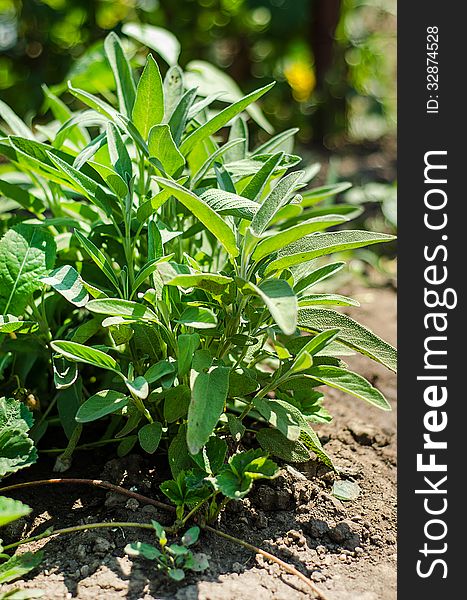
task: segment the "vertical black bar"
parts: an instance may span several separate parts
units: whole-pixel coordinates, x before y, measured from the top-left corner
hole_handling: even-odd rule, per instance
[[[465,98],[462,91],[465,86],[465,25],[456,10],[457,3],[428,0],[421,2],[398,2],[398,81],[399,249],[398,332],[399,360],[398,405],[399,454],[398,597],[402,600],[417,598],[438,600],[450,593],[453,598],[467,597],[463,575],[465,571],[463,551],[459,549],[467,532],[463,511],[467,505],[465,489],[465,466],[466,392],[462,384],[467,368],[463,341],[467,332],[465,295],[467,272],[465,257],[467,202],[467,170]]]

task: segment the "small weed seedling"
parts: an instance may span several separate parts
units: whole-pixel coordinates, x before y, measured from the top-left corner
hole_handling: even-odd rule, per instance
[[[205,554],[201,553],[193,553],[189,547],[195,544],[198,540],[200,532],[199,528],[195,526],[188,529],[181,539],[181,544],[168,544],[166,533],[163,527],[157,521],[152,521],[156,536],[158,540],[159,548],[149,544],[139,542],[128,544],[124,551],[130,556],[135,556],[154,561],[156,568],[166,574],[172,579],[176,581],[180,581],[185,578],[185,571],[190,570],[196,572],[201,572],[206,570],[209,566],[208,560]]]

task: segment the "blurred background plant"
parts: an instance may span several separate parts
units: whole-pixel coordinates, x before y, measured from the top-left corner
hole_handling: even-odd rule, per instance
[[[273,78],[279,82],[263,107],[274,128],[300,127],[299,139],[304,143],[323,142],[330,147],[342,142],[342,137],[354,141],[374,141],[395,130],[395,0],[0,0],[0,95],[23,117],[37,113],[42,104],[40,83],[58,84],[65,79],[74,61],[96,52],[95,42],[101,41],[110,29],[120,30],[128,22],[146,23],[166,28],[175,34],[184,49],[179,61],[183,68],[193,58],[207,60],[230,74],[246,92]],[[111,77],[100,80],[100,86],[111,85]]]
[[[297,126],[300,151],[310,163],[318,161],[324,165],[319,176],[324,184],[347,180],[357,186],[346,199],[364,206],[360,226],[369,227],[368,219],[379,220],[378,227],[394,234],[395,220],[396,28],[396,0],[0,0],[0,97],[28,122],[46,112],[48,107],[41,85],[44,81],[68,103],[74,99],[66,93],[66,80],[71,79],[76,86],[109,98],[113,95],[113,79],[104,59],[103,40],[110,29],[126,35],[131,29],[145,24],[168,30],[177,38],[166,41],[169,56],[162,57],[169,63],[177,60],[183,68],[197,72],[201,61],[207,61],[233,78],[244,94],[275,79],[277,84],[261,105],[265,118],[276,131]],[[144,61],[141,45],[127,35],[126,42],[136,67]],[[260,130],[255,133],[259,143],[268,138],[268,132]],[[212,73],[203,70],[204,85],[210,84]],[[385,246],[383,252],[395,255]]]

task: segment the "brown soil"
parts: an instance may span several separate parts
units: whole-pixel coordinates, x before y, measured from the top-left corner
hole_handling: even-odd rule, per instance
[[[296,566],[324,591],[330,600],[394,600],[396,593],[396,412],[384,413],[371,406],[330,390],[327,405],[334,417],[332,424],[317,427],[320,436],[341,472],[340,478],[355,479],[362,491],[357,501],[341,502],[330,494],[336,475],[312,462],[305,465],[285,466],[279,479],[257,486],[251,497],[228,507],[219,525],[224,530],[271,552]],[[130,560],[122,550],[129,541],[151,541],[150,532],[125,529],[104,530],[77,533],[24,546],[21,550],[46,550],[41,571],[5,588],[42,589],[47,600],[74,598],[94,600],[174,598],[178,600],[265,600],[270,599],[297,600],[309,597],[306,587],[298,578],[283,573],[277,565],[270,565],[239,547],[208,533],[203,533],[198,550],[210,555],[210,569],[199,576],[189,575],[182,584],[171,584],[144,560]],[[151,506],[145,506],[132,499],[81,486],[51,486],[15,493],[16,497],[34,506],[33,518],[2,531],[3,536],[17,539],[20,534],[36,535],[51,525],[55,528],[102,520],[148,522],[151,518],[169,524],[171,517]],[[166,477],[139,455],[109,461],[97,455],[80,457],[66,475],[72,477],[100,477],[127,487],[133,486],[143,494],[156,496],[159,483]],[[357,312],[359,320],[386,339],[395,343],[396,330],[395,293],[388,289],[367,289],[353,294],[363,305]],[[396,409],[395,375],[360,356],[353,356],[346,361],[384,392]],[[42,464],[27,471],[23,478],[29,480],[47,476],[50,465]]]

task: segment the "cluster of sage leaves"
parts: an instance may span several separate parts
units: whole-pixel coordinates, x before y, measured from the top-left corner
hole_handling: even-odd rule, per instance
[[[349,228],[356,207],[332,202],[335,196],[349,187],[347,183],[309,187],[319,168],[314,164],[301,168],[302,159],[293,153],[295,129],[279,133],[254,148],[250,140],[249,113],[261,124],[259,101],[273,83],[229,102],[221,92],[204,91],[175,64],[162,70],[151,53],[138,77],[119,37],[113,32],[105,40],[105,54],[115,80],[115,94],[97,95],[69,83],[66,94],[74,100],[70,105],[44,85],[44,95],[53,119],[29,127],[7,106],[0,102],[0,134],[2,217],[6,230],[0,241],[0,377],[9,394],[36,396],[36,421],[29,435],[39,445],[49,427],[61,426],[68,443],[59,451],[55,469],[67,470],[76,448],[114,444],[120,457],[139,445],[145,453],[166,456],[173,478],[160,487],[176,506],[179,520],[202,506],[213,519],[227,500],[246,496],[257,478],[273,478],[279,469],[269,456],[292,462],[304,462],[315,456],[332,468],[332,461],[312,426],[332,418],[322,403],[327,385],[387,411],[388,401],[369,381],[349,369],[342,358],[356,351],[393,370],[397,367],[394,348],[338,309],[359,304],[352,298],[320,291],[322,283],[346,265],[331,255],[391,240],[393,236]]]

